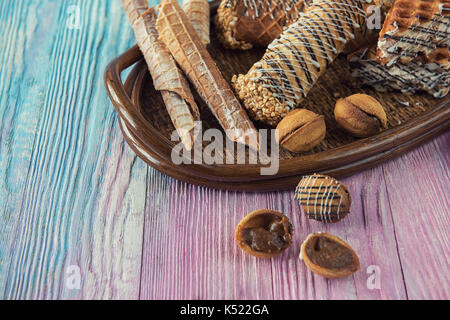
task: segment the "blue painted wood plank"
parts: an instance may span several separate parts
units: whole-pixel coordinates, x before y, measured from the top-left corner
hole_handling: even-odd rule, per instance
[[[120,1],[41,1],[10,1],[0,3],[3,28],[2,40],[7,37],[8,46],[0,48],[1,59],[7,67],[0,71],[1,99],[1,187],[0,298],[134,298],[138,296],[143,219],[145,200],[147,166],[126,147],[119,131],[116,116],[104,88],[103,75],[107,63],[134,43],[132,32],[122,11]],[[79,290],[66,285],[68,266],[78,266],[81,273],[81,286]],[[68,28],[67,21],[72,18],[71,7],[74,3],[80,7],[80,28]]]

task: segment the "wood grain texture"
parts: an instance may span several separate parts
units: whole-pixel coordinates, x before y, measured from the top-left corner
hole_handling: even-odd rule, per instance
[[[134,44],[134,38],[119,1],[4,0],[0,2],[0,94],[0,299],[154,299],[158,298],[211,299],[323,299],[327,298],[364,299],[450,298],[449,257],[450,168],[450,132],[399,158],[343,180],[353,195],[353,206],[348,218],[335,225],[326,225],[306,219],[292,192],[250,193],[226,192],[192,186],[175,180],[147,167],[124,142],[114,110],[103,87],[103,72],[108,62]],[[295,230],[293,246],[280,257],[270,260],[260,260],[243,254],[233,240],[234,227],[247,212],[263,207],[282,211],[291,217]],[[361,258],[361,271],[349,278],[333,281],[314,276],[298,258],[301,242],[310,232],[324,230],[342,237],[352,245]],[[378,265],[381,272],[381,290],[367,289],[367,266]],[[69,29],[66,24],[71,4],[81,4],[81,29]],[[69,288],[67,271],[71,265],[79,266],[81,273],[81,289]]]
[[[72,14],[69,1],[11,1],[0,3],[3,28],[1,52],[2,65],[9,67],[1,70],[2,105],[1,114],[1,206],[0,296],[7,298],[33,299],[38,298],[138,298],[141,251],[147,168],[125,145],[117,125],[116,115],[111,107],[102,85],[103,73],[108,61],[135,42],[119,3],[112,1],[84,1],[80,9],[80,29],[69,28],[66,23]],[[73,264],[80,267],[82,279],[80,290],[68,290],[66,284],[66,269]]]

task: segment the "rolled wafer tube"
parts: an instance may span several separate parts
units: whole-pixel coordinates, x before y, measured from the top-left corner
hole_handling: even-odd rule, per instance
[[[384,66],[392,66],[398,62],[405,64],[414,61],[420,61],[424,64],[432,62],[440,52],[444,51],[450,47],[450,0],[396,0],[393,6],[387,16],[382,29],[379,34],[378,49],[378,58]]]
[[[164,42],[180,66],[196,88],[199,94],[209,107],[214,114],[225,131],[228,137],[233,141],[245,144],[255,150],[259,149],[258,135],[256,129],[234,94],[231,88],[224,78],[213,60],[198,36],[188,18],[176,0],[162,0],[159,6],[159,13],[157,21],[157,27],[160,35],[160,39]]]
[[[156,14],[154,8],[150,8],[134,21],[133,27],[138,44],[142,52],[150,71],[154,84],[155,89],[160,91],[166,107],[173,124],[177,131],[183,144],[187,150],[191,150],[194,142],[195,122],[200,119],[199,111],[189,87],[189,83],[178,66],[167,48],[163,42],[159,40],[159,35],[156,26]],[[136,8],[126,12],[130,14],[130,20],[133,15],[129,13],[136,12]],[[132,5],[127,8],[133,8]]]
[[[198,35],[203,43],[206,45],[210,43],[210,8],[209,4],[207,0],[183,0],[183,9],[197,32]]]
[[[347,43],[355,39],[362,38],[366,31],[366,8],[369,4],[364,0],[316,0],[306,10],[298,20],[282,33],[280,38],[275,40],[271,43],[262,59],[254,65],[246,75],[234,76],[233,83],[237,94],[253,119],[275,126],[290,110],[298,106],[306,97],[312,87],[320,76],[334,60],[344,49]]]
[[[133,25],[139,17],[148,9],[148,0],[122,0],[123,6],[125,10],[132,26]]]

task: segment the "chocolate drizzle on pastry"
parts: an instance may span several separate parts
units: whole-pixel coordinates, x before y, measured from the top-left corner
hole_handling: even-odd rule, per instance
[[[306,176],[305,175],[296,188],[295,195],[295,199],[299,201],[305,212],[308,218],[324,222],[336,222],[344,218],[349,213],[351,204],[351,196],[346,186],[330,176],[316,175]]]
[[[426,58],[434,53],[435,50],[439,50],[443,48],[448,49],[450,42],[450,0],[397,0],[389,12],[387,16],[379,36],[378,47],[378,57],[383,65],[390,66],[398,62],[405,64],[414,60],[420,60],[424,63],[433,62]]]
[[[298,106],[305,98],[314,84],[327,67],[344,49],[347,43],[354,40],[363,38],[367,31],[365,10],[368,4],[362,0],[338,0],[334,1],[318,0],[312,3],[301,16],[299,20],[286,29],[281,36],[270,44],[263,58],[253,66],[247,74],[233,78],[235,90],[254,120],[264,122],[270,125],[275,125],[292,109]]]
[[[390,67],[384,66],[377,60],[375,47],[370,47],[348,56],[348,60],[354,77],[361,80],[363,84],[372,86],[377,90],[382,92],[398,90],[407,94],[412,94],[423,90],[437,98],[445,97],[448,93],[450,88],[450,67],[448,61],[449,49],[442,49],[438,56],[430,57],[431,62],[424,64],[419,61],[412,61],[406,64],[398,62]]]

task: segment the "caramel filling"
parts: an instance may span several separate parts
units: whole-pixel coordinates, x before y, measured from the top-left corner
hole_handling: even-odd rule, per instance
[[[328,269],[343,269],[353,265],[355,262],[354,258],[350,250],[344,246],[332,240],[325,237],[316,237],[309,242],[306,247],[306,253],[310,260],[315,264],[321,267]]]
[[[291,227],[288,221],[284,218],[278,218],[271,219],[262,225],[243,229],[242,234],[242,241],[255,251],[270,253],[281,251],[290,245],[291,239]]]

